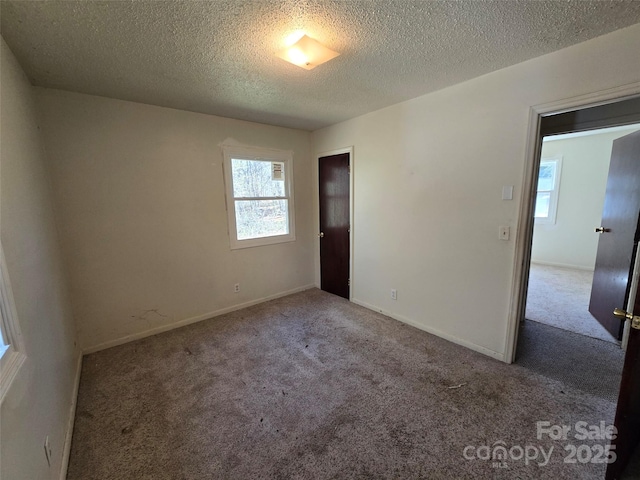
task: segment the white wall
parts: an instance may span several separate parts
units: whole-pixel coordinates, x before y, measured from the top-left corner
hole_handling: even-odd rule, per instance
[[[353,297],[356,302],[387,312],[397,318],[498,358],[504,358],[514,269],[515,241],[499,241],[498,226],[509,225],[513,235],[518,221],[530,107],[640,81],[640,24],[590,41],[314,132],[313,139],[316,154],[354,145],[355,199]],[[501,201],[502,185],[515,185],[514,201]],[[390,288],[398,289],[398,301],[390,300]]]
[[[590,270],[594,270],[599,236],[594,229],[600,225],[605,194],[611,152],[613,140],[634,131],[637,127],[626,130],[559,139],[550,138],[543,143],[542,158],[562,155],[562,170],[558,203],[557,216],[555,224],[535,224],[532,249],[532,262]]]
[[[81,344],[84,349],[101,348],[195,319],[207,318],[222,310],[308,286],[313,285],[312,217],[310,133],[123,101],[46,89],[37,89],[56,205],[58,209],[63,250],[70,274],[71,295]],[[294,151],[293,163],[297,238],[295,242],[231,251],[229,245],[220,142],[230,138],[244,144]],[[233,293],[234,283],[241,283],[241,293]]]
[[[3,39],[0,53],[1,69],[0,100],[1,145],[0,156],[0,206],[1,213],[0,232],[27,358],[1,405],[0,458],[0,477],[9,480],[33,480],[58,478],[62,464],[63,448],[69,422],[79,356],[74,347],[75,333],[58,244],[49,186],[44,167],[45,156],[38,130],[32,87]],[[53,465],[48,468],[43,446],[48,434],[53,452]]]

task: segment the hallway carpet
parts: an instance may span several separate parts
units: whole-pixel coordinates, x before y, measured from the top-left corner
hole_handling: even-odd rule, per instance
[[[68,479],[199,479],[341,479],[345,478],[514,479],[603,478],[604,464],[564,462],[569,444],[593,446],[597,441],[555,440],[536,434],[536,422],[573,426],[578,421],[611,423],[615,404],[516,365],[507,365],[321,291],[313,289],[84,357]],[[512,453],[500,464],[485,457],[496,446],[506,446]],[[529,461],[519,454],[525,449],[538,457]],[[540,447],[551,454],[545,466]]]
[[[609,401],[617,402],[625,353],[618,345],[528,320],[520,327],[516,363],[535,372]]]
[[[612,343],[619,344],[617,340],[606,330],[600,324],[588,311],[593,277],[593,272],[531,263],[527,301],[526,318],[538,322]]]

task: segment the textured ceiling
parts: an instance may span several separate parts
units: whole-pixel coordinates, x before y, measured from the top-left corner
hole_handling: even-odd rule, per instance
[[[285,0],[173,1],[48,1],[1,1],[0,6],[2,35],[35,85],[49,87],[277,125],[312,130],[402,101],[640,22],[640,1],[404,1],[396,0],[338,1]],[[288,64],[273,54],[283,48],[286,36],[301,30],[342,55],[310,71]]]

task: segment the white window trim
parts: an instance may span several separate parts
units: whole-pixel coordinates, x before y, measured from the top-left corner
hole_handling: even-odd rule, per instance
[[[226,207],[227,211],[230,246],[231,250],[295,241],[295,218],[293,172],[293,151],[288,151],[258,147],[233,144],[222,144],[224,161],[223,168],[224,172]],[[235,198],[233,194],[232,166],[231,162],[233,158],[238,159],[278,162],[284,163],[285,181],[285,197],[288,201],[288,220],[289,234],[281,235],[242,240],[238,240],[237,235],[235,208]]]
[[[22,337],[18,323],[16,310],[11,287],[9,280],[3,249],[0,243],[0,326],[3,338],[8,345],[2,348],[3,352],[0,352],[0,403],[4,400],[5,396],[8,391],[20,368],[26,359]]]
[[[559,194],[561,182],[562,162],[562,155],[555,155],[541,158],[540,165],[544,163],[556,163],[556,173],[554,189],[550,191],[549,215],[546,217],[535,217],[535,223],[538,224],[545,225],[543,224],[551,225],[556,223]],[[540,191],[536,190],[536,194]]]

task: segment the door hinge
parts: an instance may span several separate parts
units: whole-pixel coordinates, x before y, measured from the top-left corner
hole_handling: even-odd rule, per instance
[[[613,313],[613,315],[621,319],[631,320],[631,327],[635,329],[640,329],[640,316],[635,316],[632,314],[628,313],[622,309],[616,308]]]
[[[347,284],[348,282],[348,286],[350,286],[350,279],[349,277]]]
[[[352,166],[348,165],[348,172],[350,175],[351,171],[351,167]]]

